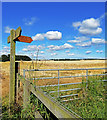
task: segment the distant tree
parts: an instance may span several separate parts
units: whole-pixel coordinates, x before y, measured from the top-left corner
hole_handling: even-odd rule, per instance
[[[15,60],[18,61],[22,60],[25,61],[31,61],[31,58],[25,55],[15,55]],[[10,61],[10,54],[8,54],[8,57]]]
[[[2,54],[1,59],[2,62],[9,61],[9,59],[7,55],[3,55]]]

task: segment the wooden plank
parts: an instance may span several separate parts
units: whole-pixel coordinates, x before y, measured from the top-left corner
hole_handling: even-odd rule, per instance
[[[15,32],[15,36],[14,36],[13,40],[17,39],[20,35],[21,37],[21,31],[22,33],[21,27],[18,27]],[[10,36],[8,36],[7,41],[7,43],[10,43]]]
[[[7,41],[7,43],[10,43],[10,36],[8,36]]]
[[[9,85],[10,83],[9,87],[10,85],[9,90],[9,102],[10,104],[15,102],[15,41],[13,41],[15,36],[15,30],[12,29],[10,33],[11,33],[10,36],[10,80]]]
[[[53,99],[52,99],[48,96],[43,93],[40,89],[36,88],[36,92],[33,85],[31,83],[30,85],[30,91],[44,104],[56,117],[60,119],[65,118],[65,119],[68,118],[80,118],[76,115],[75,115],[67,110],[67,109],[62,106],[57,102],[53,101]],[[23,81],[25,81],[23,76],[20,76],[20,79],[23,84],[26,83]]]
[[[16,30],[15,39],[19,37],[20,36],[21,36],[22,29],[20,28],[22,27],[18,27]]]
[[[57,103],[50,98],[48,97],[50,96],[44,95],[44,94],[41,90],[37,88],[35,92],[35,90],[33,86],[31,84],[31,92],[45,105],[56,117],[60,119],[61,118],[79,118],[79,117],[70,112],[59,104],[60,103]]]

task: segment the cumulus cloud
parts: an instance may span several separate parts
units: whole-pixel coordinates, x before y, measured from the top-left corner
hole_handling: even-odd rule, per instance
[[[40,50],[46,47],[43,46],[41,45],[36,46],[38,45],[30,45],[28,46],[27,47],[22,49],[22,51],[27,51],[25,52],[30,51],[34,51],[39,49]]]
[[[34,36],[32,36],[32,39],[35,40],[44,40],[44,36],[45,38],[44,34],[37,34]]]
[[[95,52],[99,53],[103,53],[103,50],[98,50]]]
[[[89,54],[93,51],[86,51],[86,54]]]
[[[86,19],[81,22],[74,22],[73,25],[75,27],[79,26],[78,27],[78,30],[81,34],[86,35],[97,35],[101,33],[102,32],[102,28],[100,28],[100,20],[99,19],[89,18],[91,19]],[[76,25],[77,23],[77,26]]]
[[[76,40],[69,40],[66,42],[75,43],[81,42],[82,41]]]
[[[73,25],[73,27],[77,27],[76,28],[80,26],[81,26],[81,22],[74,22]]]
[[[57,55],[57,53],[51,53],[51,56],[53,56]]]
[[[21,50],[26,52],[30,50],[26,48],[25,48],[24,48]]]
[[[71,52],[68,50],[69,51],[64,51],[67,53]]]
[[[73,37],[76,39],[74,40],[69,40],[66,42],[74,43],[78,43],[84,41],[89,40],[89,38],[85,36],[75,37],[77,36]]]
[[[62,37],[62,33],[58,31],[49,31],[45,33],[36,34],[35,36],[32,36],[32,39],[35,40],[44,40],[46,38],[49,40],[60,40]]]
[[[33,54],[34,57],[42,57],[43,58],[45,56],[41,55]]]
[[[52,45],[48,46],[49,50],[61,50],[66,49],[70,49],[75,48],[73,46],[67,43],[66,43],[63,45],[57,46],[59,45],[56,46]]]
[[[10,49],[10,47],[6,46],[4,46],[3,49]]]
[[[10,31],[14,28],[10,28],[9,26],[6,26],[5,29],[5,33],[10,33]]]
[[[48,31],[45,35],[46,38],[50,40],[58,40],[62,38],[62,33],[57,31]]]
[[[67,55],[69,56],[74,56],[76,54],[72,53],[70,54]]]
[[[41,54],[44,54],[44,51],[40,51]]]
[[[26,18],[22,20],[24,21],[25,25],[30,26],[34,24],[38,19],[35,17],[31,17],[30,19]]]
[[[105,43],[107,42],[103,39],[97,38],[92,38],[92,43],[98,44]]]
[[[0,51],[0,55],[6,54],[6,55],[10,53],[10,48],[8,46],[4,46],[2,50]]]
[[[76,37],[77,36],[73,37],[77,40],[81,41],[85,41],[91,39],[88,37],[84,36]]]
[[[92,42],[91,44],[91,41],[87,42],[85,42],[76,44],[77,46],[86,47],[91,46]]]
[[[63,46],[62,44],[62,48],[67,49],[75,48],[73,46],[67,43],[66,42]]]

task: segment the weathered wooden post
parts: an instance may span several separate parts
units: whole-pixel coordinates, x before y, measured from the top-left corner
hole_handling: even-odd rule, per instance
[[[9,102],[11,107],[11,104],[15,103],[15,94],[16,96],[15,89],[16,85],[14,84],[16,83],[15,80],[16,76],[15,71],[15,45],[16,41],[23,42],[31,43],[33,40],[32,41],[31,37],[23,36],[21,36],[21,31],[22,33],[21,27],[18,27],[15,31],[13,28],[10,32],[10,36],[8,37],[7,42],[10,43],[10,77],[9,92]]]
[[[23,90],[24,94],[23,99],[23,105],[24,109],[27,109],[29,107],[30,99],[30,82],[26,80],[25,79]]]
[[[15,40],[14,42],[15,36],[15,30],[12,29],[10,33],[10,83],[9,92],[10,90],[9,95],[9,103],[13,103],[15,98],[15,88],[14,90],[15,86],[14,88],[15,84]]]
[[[15,100],[18,104],[18,96],[19,98],[18,94],[20,85],[19,83],[20,83],[19,77],[20,73],[20,62],[15,62],[15,73],[16,79],[15,77],[16,81],[16,91],[15,89],[16,93],[15,97],[16,95],[16,100]]]

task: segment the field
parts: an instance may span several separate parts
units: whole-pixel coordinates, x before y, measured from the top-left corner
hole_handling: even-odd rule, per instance
[[[23,69],[66,69],[83,68],[105,68],[105,64],[106,65],[104,60],[82,60],[80,61],[32,61],[34,62],[30,61],[31,62],[20,61],[20,74],[23,75]],[[89,91],[87,91],[88,95],[87,93],[86,96],[88,99],[85,99],[88,101],[84,101],[84,98],[82,102],[78,100],[78,101],[73,102],[73,104],[72,104],[69,102],[67,102],[66,107],[74,109],[75,112],[78,113],[76,110],[81,111],[79,112],[80,116],[82,113],[85,113],[82,115],[83,117],[87,115],[87,114],[86,110],[85,112],[81,112],[86,108],[86,106],[90,108],[90,105],[94,108],[90,110],[90,112],[91,113],[95,110],[94,106],[94,102],[96,103],[95,107],[97,109],[96,105],[97,105],[96,101],[96,100],[99,101],[100,99],[101,103],[99,104],[100,108],[100,111],[98,111],[98,115],[100,113],[101,109],[103,114],[100,114],[99,117],[104,117],[104,108],[102,109],[102,106],[103,108],[105,104],[103,104],[104,96],[102,95],[102,91],[104,91],[104,88],[99,86],[101,85],[102,84],[104,83],[99,84],[99,83],[97,84],[94,82],[93,86],[94,85],[95,87],[95,84],[98,85],[97,88],[99,87],[103,90],[99,90],[99,93],[97,93],[101,96],[97,98],[99,99],[93,99],[93,104],[91,101],[91,104],[89,105],[85,102],[89,102],[92,98],[90,100],[89,95],[93,94],[93,97],[96,97],[97,94],[95,92],[94,94]],[[0,62],[1,72],[0,77],[2,85],[2,97],[8,96],[9,92],[9,62],[2,62],[1,64]],[[58,75],[57,71],[51,71],[53,72],[48,71],[34,72],[30,71],[32,72],[26,72],[25,76],[30,78],[34,78],[36,75],[36,78],[43,77],[57,77]],[[85,75],[86,73],[86,71],[76,70],[78,71],[66,71],[60,72],[60,76],[79,75]],[[45,80],[38,80],[36,81],[36,85],[41,86],[41,85],[45,85],[58,84],[58,80],[56,79],[47,80],[49,79]],[[67,83],[83,82],[82,81],[82,77],[80,78],[66,78],[60,79],[60,84]],[[90,70],[89,72],[90,76],[92,74],[96,74],[105,73],[105,70]],[[54,88],[47,88],[46,90],[47,92],[53,89],[53,90],[57,90],[57,87],[52,87]],[[60,90],[66,89],[70,89],[71,87],[72,86],[66,87],[60,87]],[[95,112],[94,114],[93,112],[93,118],[96,117],[98,117]],[[66,92],[64,93],[69,94],[75,94],[75,91],[74,93]],[[92,91],[95,89],[92,85],[91,87],[89,88],[93,90]],[[96,78],[95,79],[91,78],[89,78],[94,80],[95,82]],[[61,93],[59,93],[62,95],[65,95]],[[91,114],[88,114],[90,115],[88,116],[89,118]],[[77,86],[73,86],[74,88]],[[54,95],[57,96],[57,94]],[[53,97],[55,96],[53,95],[52,95]],[[82,106],[82,110],[81,108]]]
[[[66,69],[81,68],[101,68],[105,67],[105,60],[83,60],[79,61],[36,61],[38,62],[34,61],[32,65],[32,63],[31,61],[29,62],[21,61],[20,64],[20,73],[23,74],[23,69],[33,69],[33,65],[34,66],[34,69]],[[2,83],[2,96],[8,95],[9,89],[9,79],[10,63],[8,62],[0,62],[0,81],[3,81],[0,84]],[[54,84],[55,81],[48,81],[48,83],[51,82]],[[42,84],[43,85],[44,83],[45,82],[41,81]],[[66,72],[66,70],[64,74],[68,74]],[[77,74],[78,71],[77,70],[75,74]],[[63,79],[63,83],[65,82]],[[61,80],[60,82],[62,82]],[[72,82],[74,82],[73,80]],[[49,76],[49,73],[48,74]]]

